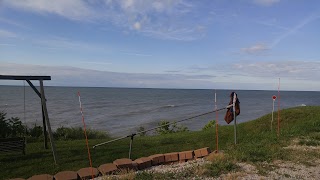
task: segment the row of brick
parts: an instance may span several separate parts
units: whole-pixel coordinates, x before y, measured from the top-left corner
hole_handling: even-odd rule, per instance
[[[177,162],[186,162],[186,161],[204,157],[210,154],[210,149],[207,147],[191,151],[177,152],[162,154],[158,154],[152,155],[148,157],[142,157],[137,159],[133,161],[130,159],[125,158],[116,160],[112,163],[109,163],[101,165],[97,168],[93,168],[89,167],[80,169],[76,172],[72,171],[63,171],[56,174],[54,176],[47,174],[36,175],[29,178],[28,180],[70,180],[87,179],[91,179],[93,174],[94,178],[102,175],[107,175],[112,174],[116,172],[120,169],[141,170],[154,166],[162,164],[169,164]],[[26,180],[21,178],[11,179],[14,180]]]

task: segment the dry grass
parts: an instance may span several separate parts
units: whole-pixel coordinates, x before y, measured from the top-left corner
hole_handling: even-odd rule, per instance
[[[106,175],[102,177],[101,176],[101,180],[134,180],[136,176],[136,174],[134,170],[128,169],[120,169],[113,175]]]
[[[213,153],[215,152],[211,153],[206,157],[204,158],[207,160],[211,162],[221,161],[225,159],[225,155],[222,153]]]

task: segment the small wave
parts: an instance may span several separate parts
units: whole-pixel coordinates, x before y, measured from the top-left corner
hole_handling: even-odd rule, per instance
[[[171,104],[160,107],[161,108],[172,108],[177,106],[173,105],[169,105]]]
[[[143,108],[132,111],[127,112],[119,114],[113,115],[113,117],[124,117],[137,115],[142,114],[146,114],[148,113],[160,111],[164,109],[173,108],[178,106],[174,105],[169,105],[171,104],[162,106],[155,107],[151,107]]]
[[[302,104],[299,106],[308,106],[306,104]]]

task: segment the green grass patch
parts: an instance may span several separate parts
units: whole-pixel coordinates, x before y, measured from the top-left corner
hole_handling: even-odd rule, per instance
[[[318,142],[320,137],[320,106],[311,107],[307,106],[288,109],[281,111],[280,137],[277,136],[277,120],[274,121],[273,128],[271,131],[271,115],[269,114],[255,120],[249,122],[238,124],[238,144],[234,146],[234,141],[233,126],[219,126],[219,149],[224,151],[224,153],[229,155],[230,163],[222,162],[208,167],[213,175],[217,174],[222,169],[234,169],[235,167],[232,163],[235,161],[256,163],[278,159],[283,160],[288,160],[292,152],[283,148],[289,145],[292,139],[301,139],[301,137],[307,137],[311,139],[311,143],[318,146]],[[54,165],[52,153],[50,149],[44,149],[43,142],[37,142],[27,143],[26,155],[15,153],[8,154],[0,153],[0,179],[16,178],[17,177],[28,178],[32,175],[46,173],[53,175],[60,171],[67,170],[71,170],[76,171],[81,168],[89,166],[88,156],[85,141],[85,139],[79,140],[60,140],[56,141],[57,156],[58,165]],[[214,150],[215,148],[215,128],[200,131],[186,132],[167,134],[156,136],[135,136],[133,141],[132,158],[133,159],[159,153],[176,152],[196,149],[208,146]],[[115,159],[128,157],[129,145],[130,139],[128,138],[92,149],[93,145],[110,140],[109,138],[103,138],[101,139],[89,139],[91,154],[93,162],[93,166],[97,167],[102,164],[113,162]],[[138,175],[147,179],[147,174]],[[241,121],[241,114],[238,119]]]

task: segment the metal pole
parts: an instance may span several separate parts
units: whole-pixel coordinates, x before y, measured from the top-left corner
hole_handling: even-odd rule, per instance
[[[278,125],[277,134],[279,138],[280,135],[280,79],[279,77],[278,91]]]
[[[233,108],[234,122],[234,142],[236,146],[237,142],[237,129],[236,116],[236,112],[234,111],[236,111],[235,107],[237,96],[236,98],[236,93],[234,93],[233,96]]]
[[[131,155],[132,147],[133,139],[134,135],[131,135],[130,143],[129,154],[129,159],[131,159]]]
[[[53,136],[50,123],[47,110],[45,95],[44,93],[43,80],[40,80],[40,87],[41,97],[41,101],[45,117],[46,123],[48,127],[48,129],[50,140],[52,150],[53,154],[53,156],[55,164],[57,164],[56,155],[56,148],[54,142]]]
[[[217,109],[217,104],[216,91],[215,92],[215,107],[216,121],[216,153],[218,153],[218,148],[219,150],[218,145],[218,112],[216,111]]]

